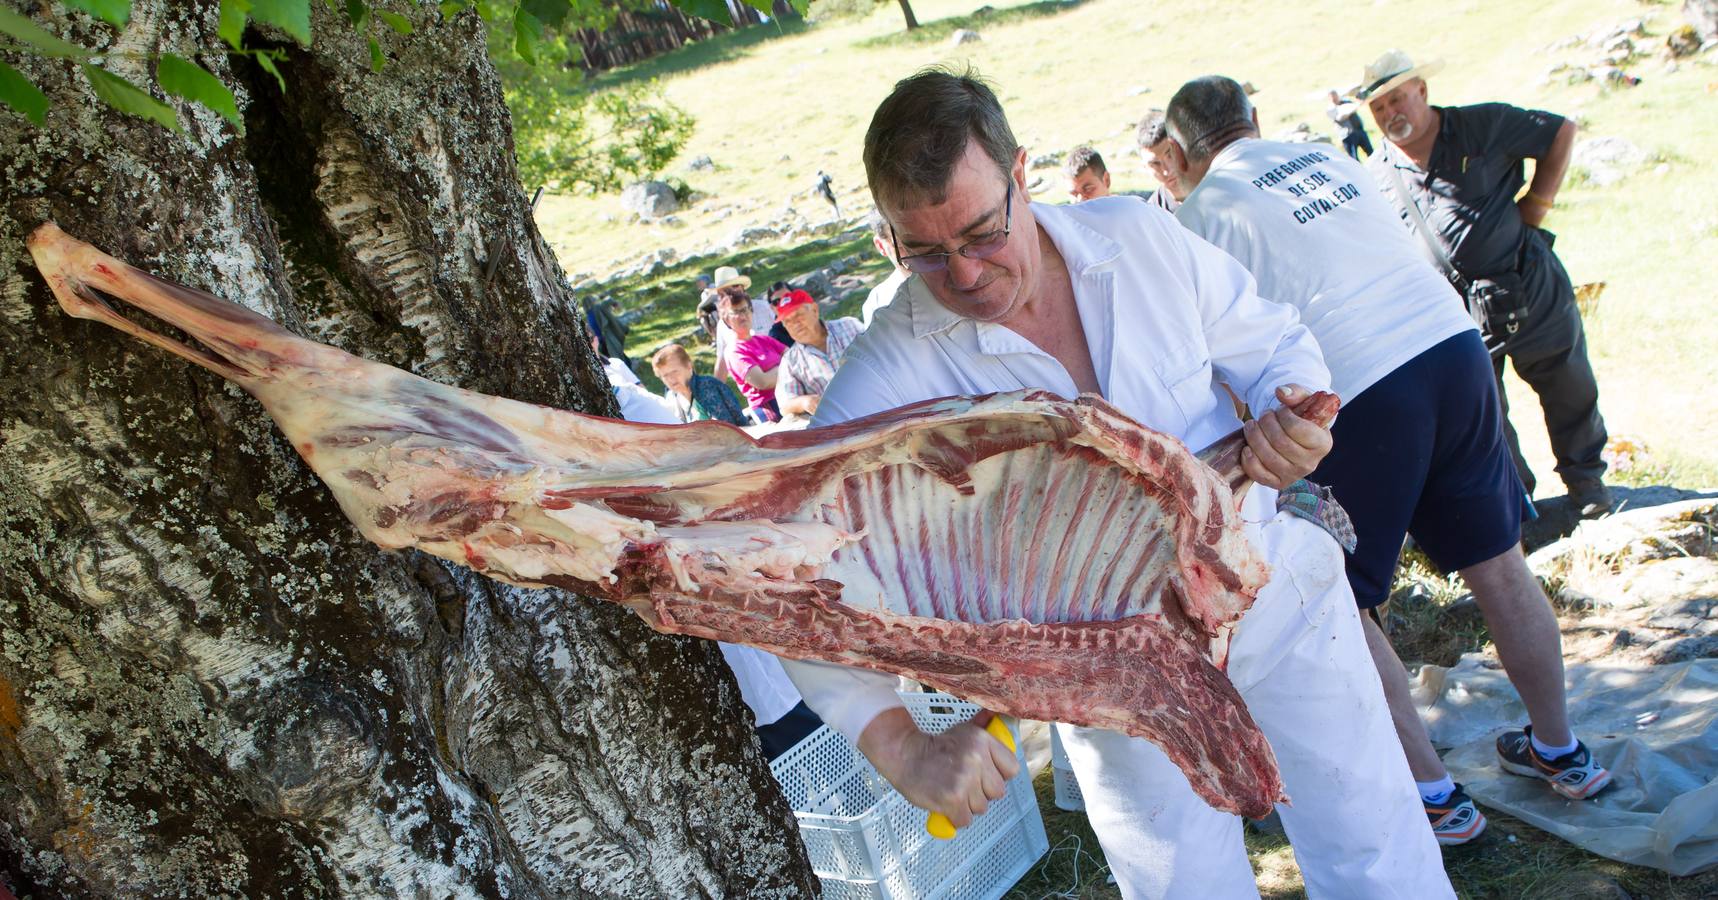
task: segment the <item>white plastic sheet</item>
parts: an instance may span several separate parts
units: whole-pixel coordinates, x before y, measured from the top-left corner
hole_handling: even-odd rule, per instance
[[[1493,743],[1497,734],[1526,722],[1526,713],[1505,674],[1490,657],[1468,653],[1455,668],[1424,667],[1415,690],[1433,740],[1440,749],[1453,747],[1444,760],[1455,777],[1482,806],[1499,809],[1597,854],[1626,863],[1656,868],[1680,877],[1718,866],[1718,660],[1704,659],[1661,666],[1578,664],[1568,667],[1569,705],[1575,729],[1601,763],[1614,773],[1613,784],[1592,801],[1566,801],[1541,781],[1508,774],[1499,769]]]

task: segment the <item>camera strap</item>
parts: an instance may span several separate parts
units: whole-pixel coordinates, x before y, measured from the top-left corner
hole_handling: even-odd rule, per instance
[[[1382,162],[1390,177],[1390,184],[1399,201],[1409,214],[1411,229],[1419,236],[1429,252],[1431,259],[1465,298],[1472,285],[1471,281],[1458,270],[1442,246],[1433,236],[1430,228],[1393,159],[1393,147],[1386,150],[1386,157]]]

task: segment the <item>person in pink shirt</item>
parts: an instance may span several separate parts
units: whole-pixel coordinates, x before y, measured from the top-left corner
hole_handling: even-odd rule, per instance
[[[727,368],[755,413],[763,420],[775,421],[780,418],[774,397],[781,359],[787,347],[768,335],[754,333],[752,327],[752,304],[745,288],[739,285],[730,285],[719,290],[718,311],[722,320],[734,332],[735,340],[727,349],[724,359]]]

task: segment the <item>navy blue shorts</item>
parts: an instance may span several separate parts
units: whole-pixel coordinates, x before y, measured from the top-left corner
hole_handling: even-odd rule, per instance
[[[1397,368],[1343,407],[1333,427],[1333,449],[1309,479],[1330,488],[1352,519],[1358,536],[1358,548],[1347,560],[1348,579],[1360,608],[1369,609],[1387,600],[1405,535],[1409,533],[1437,566],[1448,573],[1494,558],[1518,544],[1526,494],[1503,436],[1500,406],[1490,356],[1477,333],[1469,331],[1445,340]]]

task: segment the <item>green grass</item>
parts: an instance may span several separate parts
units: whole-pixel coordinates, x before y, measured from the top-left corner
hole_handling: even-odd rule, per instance
[[[722,62],[743,58],[763,43],[805,32],[807,25],[801,18],[773,19],[768,23],[727,32],[689,44],[669,53],[600,73],[591,82],[596,89],[615,87],[632,82],[672,77]]]
[[[865,48],[934,43],[948,39],[956,30],[967,29],[977,31],[1055,15],[1069,10],[1086,0],[1038,0],[1023,5],[991,8],[987,11],[982,7],[973,13],[946,17],[932,21],[921,21],[919,28],[909,31],[904,30],[876,35],[857,41],[855,47]]]

